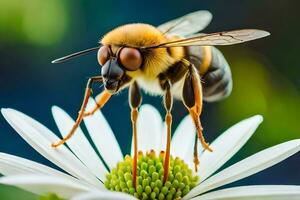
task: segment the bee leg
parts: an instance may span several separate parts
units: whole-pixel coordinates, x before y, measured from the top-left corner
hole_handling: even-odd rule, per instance
[[[200,141],[200,142],[205,150],[207,150],[211,152],[213,151],[209,146],[209,145],[205,140],[204,136],[203,135],[203,129],[199,118],[200,116],[199,114],[194,111],[194,109],[189,109],[190,115],[191,116],[195,126],[198,137],[198,138]]]
[[[136,82],[134,82],[130,85],[129,90],[129,102],[131,109],[131,117],[132,127],[133,141],[134,153],[133,157],[132,170],[133,184],[136,189],[137,170],[137,159],[138,155],[137,136],[137,128],[136,124],[138,115],[138,108],[141,104],[142,98],[139,88]]]
[[[195,172],[198,172],[198,166],[200,165],[200,161],[198,157],[198,138],[196,135],[195,139],[194,148],[194,154],[193,152],[194,158],[193,160],[194,164]]]
[[[111,94],[105,90],[99,95],[99,98],[97,99],[95,107],[90,111],[86,112],[83,113],[83,117],[90,116],[94,114],[98,109],[101,109],[110,98],[111,96]]]
[[[167,137],[166,150],[164,160],[164,171],[163,182],[166,182],[168,178],[169,171],[170,157],[170,150],[171,136],[171,132],[172,118],[171,111],[173,104],[173,98],[170,90],[171,86],[170,82],[168,81],[167,80],[163,86],[165,90],[164,99],[164,106],[166,111],[165,120],[167,127]]]
[[[205,149],[211,152],[212,152],[212,150],[206,142],[202,131],[203,129],[200,120],[200,116],[202,109],[202,90],[199,76],[196,71],[193,65],[191,65],[189,70],[185,76],[185,78],[182,95],[182,99],[184,104],[188,110],[196,129],[197,135],[201,143],[204,148]],[[197,152],[197,145],[194,149],[194,158],[195,168],[196,170],[199,163]]]
[[[64,138],[59,141],[55,143],[52,143],[52,147],[56,148],[57,147],[63,144],[69,139],[70,139],[75,132],[82,120],[84,116],[83,114],[85,109],[88,102],[89,97],[91,96],[92,90],[92,84],[95,82],[102,82],[102,77],[98,76],[94,76],[96,77],[90,77],[87,83],[84,95],[84,97],[80,110],[78,114],[78,116],[75,122],[75,123],[70,131]],[[103,91],[103,93],[108,93],[105,91]]]

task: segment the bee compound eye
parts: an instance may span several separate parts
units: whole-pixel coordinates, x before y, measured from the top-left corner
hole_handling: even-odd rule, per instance
[[[110,50],[108,46],[102,46],[98,51],[97,57],[99,64],[103,66],[107,61],[109,57],[110,53]]]
[[[122,65],[123,66],[129,71],[134,71],[141,67],[142,61],[142,56],[139,50],[138,50],[134,48],[125,47],[121,49],[119,55],[119,59]]]

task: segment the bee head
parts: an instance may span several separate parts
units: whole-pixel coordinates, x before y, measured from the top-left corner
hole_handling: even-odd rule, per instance
[[[168,54],[165,48],[151,49],[145,49],[145,47],[156,45],[166,41],[166,37],[157,29],[150,25],[137,23],[139,24],[129,24],[122,26],[116,28],[109,32],[102,38],[101,43],[105,49],[105,52],[110,52],[108,53],[103,53],[101,49],[99,50],[98,59],[99,63],[104,66],[104,62],[100,61],[103,60],[100,55],[104,54],[103,59],[110,53],[115,56],[116,62],[121,68],[125,69],[125,74],[132,78],[136,78],[142,75],[146,76],[148,78],[154,78],[165,69],[165,66],[168,66]]]
[[[142,56],[139,50],[135,48],[127,47],[119,47],[115,52],[109,45],[104,45],[99,49],[97,57],[100,65],[102,65],[101,73],[103,78],[105,88],[109,91],[113,93],[117,92],[119,89],[121,84],[126,77],[126,72],[130,71],[134,71],[138,70],[141,66],[143,61]]]

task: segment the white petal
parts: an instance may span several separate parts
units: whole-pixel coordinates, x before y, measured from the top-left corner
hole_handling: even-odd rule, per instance
[[[18,133],[21,137],[43,156],[67,172],[73,175],[78,178],[86,181],[91,184],[104,188],[103,184],[94,176],[90,173],[86,167],[63,145],[56,149],[51,147],[51,143],[56,142],[60,139],[57,136],[44,126],[38,122],[26,115],[18,111],[11,109],[1,109],[2,114],[8,122]]]
[[[208,191],[233,182],[249,176],[253,174],[257,173],[282,161],[283,160],[296,153],[300,150],[300,139],[294,140],[277,145],[264,150],[257,153],[229,167],[216,174],[200,184],[193,189],[186,195],[185,200],[190,198]]]
[[[64,179],[70,180],[75,182],[79,182],[79,180],[67,174],[61,172],[57,170],[30,160],[4,153],[0,153],[0,174],[2,174],[6,176],[17,175],[28,174],[43,175],[47,175]]]
[[[90,135],[96,147],[100,153],[102,157],[110,169],[111,169],[116,166],[117,163],[123,160],[123,156],[119,145],[108,123],[103,115],[100,111],[96,111],[92,116],[85,117],[84,120],[85,124]],[[90,98],[87,107],[88,112],[90,110],[96,105],[94,99]]]
[[[191,199],[194,200],[235,200],[233,199],[240,200],[295,200],[299,200],[300,198],[300,186],[286,185],[261,185],[257,186],[246,186],[230,188],[207,193],[203,195],[193,198]]]
[[[162,119],[159,112],[152,106],[147,104],[142,106],[139,110],[139,113],[137,123],[137,134],[138,150],[141,151],[146,152],[152,149],[153,149],[157,152],[158,152],[162,149],[160,149],[162,129]],[[133,143],[132,146],[132,154],[133,156]]]
[[[104,175],[108,172],[103,163],[98,156],[80,128],[79,126],[76,131],[72,137],[67,141],[67,144],[73,152],[87,167],[92,173],[103,181],[106,179]],[[52,113],[55,121],[62,136],[63,137],[67,134],[69,133],[75,122],[72,119],[67,113],[60,108],[56,106],[52,106]]]
[[[213,152],[204,151],[200,158],[201,165],[198,174],[202,182],[216,171],[225,163],[245,144],[253,134],[263,119],[261,116],[257,115],[257,116],[252,117],[242,121],[236,124],[227,130],[210,145],[213,150]]]
[[[158,155],[161,151],[165,151],[166,147],[167,136],[166,132],[167,134],[167,128],[165,122],[162,122],[161,127],[162,127],[160,131],[160,132],[159,136],[160,135],[158,143],[158,146],[156,152]],[[133,143],[132,141],[131,155],[133,155]],[[143,137],[143,134],[141,134],[141,137]]]
[[[124,193],[116,192],[88,192],[90,193],[85,193],[78,195],[71,199],[72,200],[137,200],[136,198],[130,195]]]
[[[172,139],[171,148],[171,155],[175,157],[179,157],[184,159],[184,161],[186,157],[189,152],[193,151],[194,144],[195,140],[195,130],[194,125],[190,116],[186,116],[180,123],[176,130]],[[193,154],[189,155],[193,157]]]
[[[50,193],[54,193],[58,195],[60,197],[68,199],[75,195],[80,193],[90,191],[88,190],[90,189],[83,185],[64,179],[62,179],[58,177],[42,175],[35,175],[30,174],[26,175],[22,175],[10,176],[0,178],[0,182],[1,184],[12,185],[23,189],[34,193],[40,195],[45,195]]]

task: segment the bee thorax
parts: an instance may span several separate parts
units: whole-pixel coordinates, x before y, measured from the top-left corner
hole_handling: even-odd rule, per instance
[[[158,78],[156,79],[152,79],[138,78],[136,80],[139,86],[148,94],[155,96],[160,96],[164,94],[164,92],[160,84],[160,82]],[[182,79],[175,83],[171,86],[171,93],[176,99],[180,99],[181,97],[181,93],[184,81],[183,78]]]

